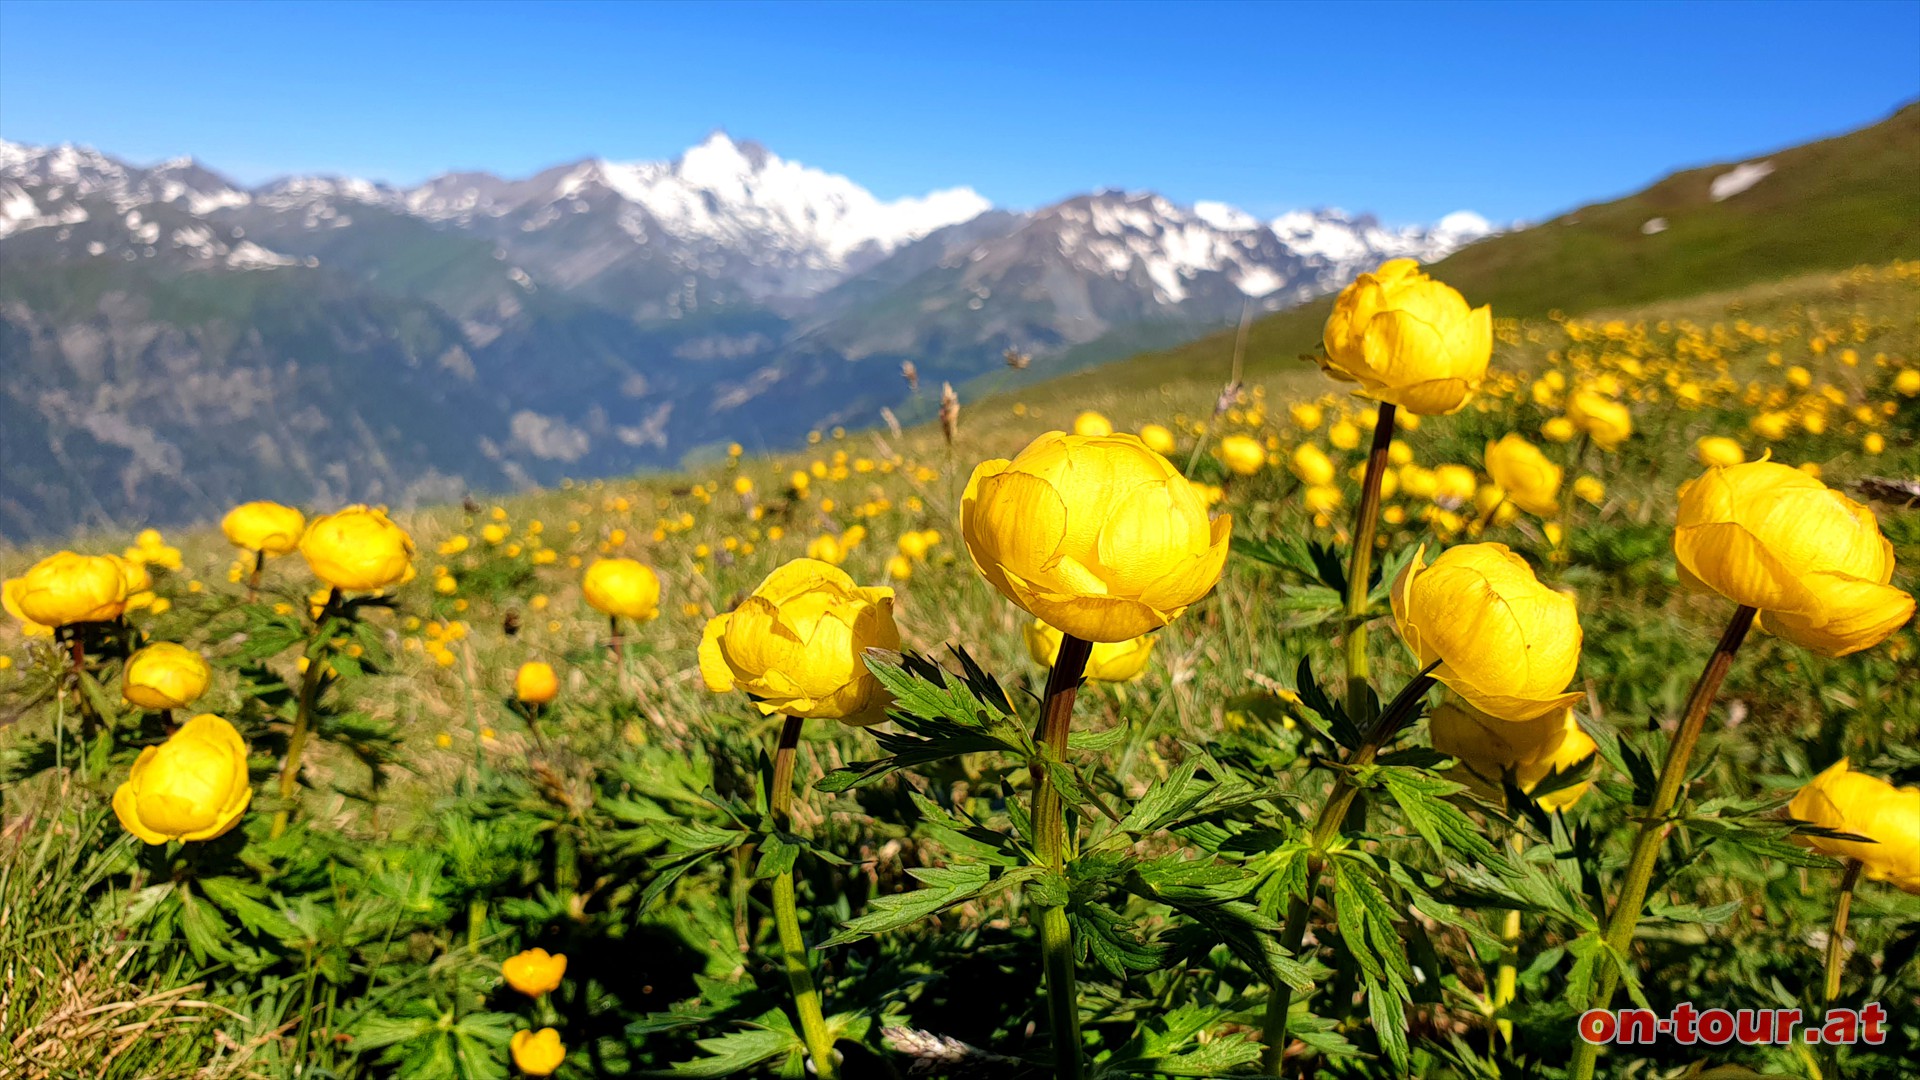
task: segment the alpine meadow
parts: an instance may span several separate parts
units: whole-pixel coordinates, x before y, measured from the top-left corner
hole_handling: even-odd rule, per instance
[[[715,168],[820,187],[831,179],[717,135],[672,166],[583,165],[522,181],[476,180],[480,211],[452,188],[260,187],[1,143],[8,211],[0,336],[8,358],[0,641],[0,1080],[835,1078],[1415,1077],[1442,1080],[1913,1078],[1920,1048],[1920,628],[1920,105],[1846,136],[1696,170],[1526,228],[1459,218],[1397,233],[1332,215],[1282,224],[1110,191],[1018,216],[950,191],[894,205],[831,189],[866,230],[826,262],[736,260],[761,275],[666,344],[753,340],[661,373],[620,366],[648,341],[613,311],[680,262],[596,245]],[[520,414],[509,374],[553,362],[533,341],[592,369]],[[627,389],[661,420],[645,438],[604,440],[588,416]],[[244,383],[275,426],[254,442],[234,416],[194,424]],[[1110,273],[1072,251],[1147,251],[1227,252]],[[756,390],[703,414],[698,362]],[[188,366],[188,354],[220,369],[206,401],[166,396]],[[599,259],[590,295],[522,287]],[[80,431],[162,468],[87,459]],[[263,500],[294,477],[326,496]],[[1333,227],[1367,241],[1334,253]]]

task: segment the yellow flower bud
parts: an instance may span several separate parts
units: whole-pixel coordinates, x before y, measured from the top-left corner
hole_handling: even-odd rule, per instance
[[[527,1076],[542,1077],[552,1075],[566,1059],[566,1049],[556,1029],[547,1026],[536,1032],[525,1030],[515,1032],[510,1040],[509,1049],[516,1065]]]
[[[536,998],[551,992],[560,987],[568,963],[565,954],[550,954],[543,948],[533,948],[517,954],[502,962],[501,968],[503,977],[510,987],[523,995]]]
[[[122,694],[126,701],[143,708],[157,710],[184,708],[204,693],[210,680],[210,667],[200,654],[175,643],[157,642],[135,652],[127,660],[123,677]]]
[[[1515,722],[1494,717],[1451,699],[1430,714],[1429,732],[1432,749],[1459,759],[1461,767],[1449,774],[1492,802],[1503,802],[1503,775],[1512,769],[1516,786],[1530,794],[1549,774],[1571,771],[1596,753],[1596,743],[1580,727],[1570,708],[1555,709],[1530,720]],[[1548,811],[1563,810],[1575,804],[1592,785],[1588,780],[1543,795],[1537,802]]]
[[[657,617],[662,591],[660,580],[652,569],[635,560],[626,558],[597,559],[587,570],[582,585],[584,596],[592,607],[611,616],[624,617],[638,621],[648,621]]]
[[[1224,437],[1219,444],[1219,455],[1228,470],[1236,475],[1247,476],[1256,474],[1265,466],[1267,459],[1265,448],[1256,440],[1247,436],[1235,434]]]
[[[1563,476],[1563,467],[1548,460],[1538,448],[1517,434],[1510,433],[1497,442],[1487,444],[1485,462],[1488,473],[1510,501],[1521,509],[1542,517],[1558,513],[1557,495]]]
[[[1157,453],[1170,456],[1176,450],[1176,440],[1171,430],[1161,424],[1149,423],[1139,428],[1139,436],[1146,445]]]
[[[516,698],[523,703],[538,705],[550,702],[557,696],[559,689],[558,677],[550,664],[538,661],[524,662],[517,670],[514,682],[514,693]]]
[[[237,823],[251,800],[247,747],[237,731],[224,718],[204,713],[187,722],[164,743],[144,749],[133,764],[128,780],[116,788],[112,808],[125,829],[148,844],[163,844],[170,840],[203,841],[220,837]]]
[[[1720,467],[1741,464],[1746,460],[1744,449],[1736,440],[1721,436],[1703,436],[1695,443],[1695,456],[1702,465],[1710,467]]]
[[[1910,893],[1920,893],[1920,787],[1897,787],[1870,775],[1851,772],[1845,757],[1821,773],[1795,796],[1786,809],[1792,817],[1827,829],[1869,838],[1867,842],[1812,836],[1796,837],[1799,842],[1834,858],[1860,860],[1869,878],[1886,881]]]
[[[1103,415],[1094,411],[1084,411],[1075,418],[1073,426],[1075,434],[1094,437],[1111,435],[1114,431],[1111,422]]]
[[[26,615],[19,605],[18,597],[25,584],[24,578],[12,578],[0,583],[0,605],[8,615],[19,622],[22,633],[28,636],[51,636],[54,632],[54,628],[37,622]]]
[[[1583,637],[1574,600],[1540,583],[1526,562],[1502,544],[1484,543],[1450,547],[1428,567],[1423,546],[1395,581],[1391,596],[1396,628],[1421,668],[1438,663],[1432,675],[1477,709],[1504,720],[1529,720],[1578,701],[1579,693],[1560,693],[1574,677]]]
[[[1370,274],[1363,273],[1340,293],[1323,332],[1327,356],[1321,362],[1324,371],[1338,379],[1360,383],[1359,395],[1395,404],[1415,414],[1440,415],[1460,410],[1485,376],[1493,345],[1490,307],[1471,309],[1457,291],[1422,274],[1412,259],[1387,262]]]
[[[1146,635],[1129,641],[1093,644],[1085,670],[1085,678],[1095,681],[1121,683],[1136,680],[1146,671],[1155,639],[1154,635]],[[1051,668],[1056,661],[1064,638],[1060,631],[1037,619],[1025,626],[1025,637],[1030,657],[1041,666]]]
[[[1302,443],[1292,451],[1290,459],[1290,470],[1304,484],[1311,486],[1321,486],[1331,484],[1335,477],[1335,466],[1326,453],[1313,443]]]
[[[858,727],[884,720],[889,697],[864,663],[865,649],[899,650],[901,640],[893,618],[893,590],[885,587],[862,587],[837,567],[813,559],[798,559],[777,568],[734,610],[709,620],[698,649],[698,664],[708,689],[722,693],[741,688],[756,698],[760,711],[812,718],[832,718]]]
[[[373,592],[399,583],[408,578],[415,547],[409,535],[379,510],[358,504],[311,521],[298,546],[314,574],[324,582],[343,591]]]
[[[1132,435],[1085,437],[1052,432],[1040,436],[1014,459],[987,460],[975,468],[962,499],[961,529],[971,557],[987,581],[1024,610],[1069,634],[1093,642],[1127,641],[1168,624],[1213,588],[1220,578],[1228,550],[1231,516],[1209,520],[1203,496],[1174,466]]]
[[[1631,436],[1633,429],[1631,414],[1627,407],[1591,388],[1577,391],[1569,400],[1566,411],[1567,417],[1577,428],[1588,434],[1594,444],[1605,450],[1611,450]]]
[[[254,501],[235,506],[224,517],[221,524],[222,530],[229,542],[238,548],[273,556],[289,554],[298,546],[306,525],[304,515],[297,509],[269,501]]]
[[[148,580],[144,570],[116,556],[83,556],[64,550],[41,560],[28,570],[12,593],[13,604],[26,620],[53,628],[79,623],[111,621],[124,613],[131,592],[129,578],[142,589]]]
[[[1829,657],[1844,655],[1878,644],[1905,623],[1914,611],[1914,598],[1889,584],[1895,565],[1892,545],[1882,537],[1872,511],[1826,486],[1814,476],[1778,463],[1764,460],[1710,470],[1680,488],[1674,545],[1684,581],[1719,593],[1738,604],[1759,608],[1762,628]]]

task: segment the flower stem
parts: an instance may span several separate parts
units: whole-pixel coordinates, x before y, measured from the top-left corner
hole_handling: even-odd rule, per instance
[[[1049,868],[1064,875],[1067,858],[1067,832],[1061,793],[1048,774],[1052,764],[1065,762],[1074,700],[1091,650],[1091,643],[1071,635],[1064,635],[1046,686],[1039,743],[1040,758],[1034,764],[1032,817],[1037,853]],[[1055,1058],[1055,1076],[1061,1080],[1077,1080],[1082,1074],[1081,1050],[1074,949],[1070,925],[1065,907],[1049,906],[1039,909],[1037,924],[1042,947]]]
[[[254,563],[248,579],[248,603],[256,602],[262,581],[266,556],[264,549],[254,552]]]
[[[1743,605],[1737,608],[1693,690],[1669,748],[1651,803],[1641,821],[1629,862],[1626,879],[1606,929],[1606,943],[1613,952],[1624,958],[1632,943],[1643,909],[1655,865],[1670,823],[1665,820],[1678,798],[1692,752],[1704,729],[1707,716],[1736,653],[1752,625],[1757,609]],[[1603,964],[1596,991],[1585,1005],[1591,1009],[1608,1009],[1621,977],[1616,966]],[[1570,1074],[1576,1080],[1591,1080],[1597,1065],[1598,1044],[1578,1040]]]
[[[312,715],[326,667],[326,650],[322,646],[329,618],[338,605],[339,592],[338,588],[331,590],[306,653],[307,667],[302,676],[296,714],[279,780],[278,790],[282,805],[273,816],[269,836],[272,840],[284,835],[291,817],[292,801],[297,790],[300,766],[311,728]]]
[[[789,868],[775,877],[772,883],[773,909],[786,972],[793,995],[803,1037],[820,1080],[832,1080],[836,1076],[833,1039],[825,1026],[820,997],[808,967],[806,944],[797,918],[796,891],[793,869]],[[773,762],[773,776],[768,800],[770,812],[779,828],[785,829],[791,813],[794,764],[803,718],[786,716]]]
[[[1824,1003],[1829,1006],[1839,997],[1845,957],[1845,939],[1853,894],[1864,866],[1860,859],[1849,859],[1846,864],[1839,894],[1836,900],[1826,953]]]
[[[1396,411],[1393,404],[1383,404],[1379,407],[1353,532],[1353,547],[1347,570],[1346,621],[1346,707],[1349,718],[1359,725],[1365,703],[1369,672],[1366,625],[1372,558],[1381,498],[1382,479],[1388,464]]]

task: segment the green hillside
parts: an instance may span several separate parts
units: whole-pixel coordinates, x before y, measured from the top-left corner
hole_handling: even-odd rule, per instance
[[[1551,311],[1582,312],[1702,295],[1806,273],[1920,256],[1920,104],[1911,104],[1879,124],[1837,137],[1745,160],[1772,164],[1774,170],[1750,188],[1716,202],[1710,184],[1740,162],[1726,162],[1676,173],[1626,198],[1585,206],[1534,227],[1484,240],[1434,264],[1430,273],[1459,289],[1473,304],[1490,303],[1498,317],[1539,316]],[[1092,378],[1112,386],[1146,388],[1194,377],[1210,385],[1222,382],[1234,346],[1232,330],[1173,348],[1150,352],[1101,368]],[[1257,375],[1296,364],[1300,355],[1316,349],[1331,300],[1324,299],[1256,321],[1248,333],[1247,373]],[[1666,229],[1650,234],[1642,231],[1653,219],[1665,219]],[[1044,389],[1028,395],[1051,397]]]

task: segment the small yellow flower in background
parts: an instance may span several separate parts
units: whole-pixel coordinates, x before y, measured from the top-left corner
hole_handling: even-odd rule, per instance
[[[734,611],[715,616],[706,626],[698,651],[699,667],[708,689],[721,693],[742,689],[755,697],[762,713],[836,719],[851,725],[862,726],[884,720],[889,697],[864,663],[865,649],[899,650],[900,638],[893,616],[894,591],[885,587],[860,587],[842,569],[817,560],[798,558],[776,569]]]
[[[830,534],[824,534],[809,541],[806,550],[807,558],[837,566],[844,562],[849,549],[842,543],[840,538]]]
[[[399,584],[410,576],[414,546],[410,536],[379,510],[359,504],[311,521],[298,546],[316,577],[342,591],[371,592]]]
[[[1302,494],[1302,503],[1307,510],[1315,514],[1331,514],[1343,505],[1344,498],[1340,488],[1329,485],[1315,485],[1305,489]]]
[[[166,544],[162,535],[157,529],[147,528],[137,534],[135,544],[125,549],[122,556],[128,560],[148,565],[157,565],[169,570],[179,570],[182,565],[180,548]]]
[[[1542,437],[1548,441],[1556,443],[1567,443],[1572,441],[1578,436],[1578,430],[1572,421],[1564,416],[1556,416],[1545,421],[1539,429]]]
[[[1806,835],[1794,839],[1833,858],[1860,860],[1868,877],[1889,882],[1909,893],[1920,893],[1920,787],[1896,787],[1876,777],[1850,771],[1849,759],[1842,758],[1797,793],[1786,809],[1790,816],[1827,829],[1869,838],[1867,842]]]
[[[961,502],[961,532],[974,563],[990,584],[1024,610],[1069,634],[1093,642],[1125,642],[1166,625],[1211,590],[1219,580],[1228,551],[1231,516],[1210,520],[1202,494],[1169,462],[1132,435],[1089,437],[1050,432],[1037,438],[1014,458],[989,460],[974,468]]]
[[[1310,431],[1317,430],[1323,419],[1323,411],[1318,405],[1311,403],[1300,403],[1292,406],[1289,411],[1290,418],[1294,425],[1303,431]]]
[[[1786,374],[1787,383],[1798,389],[1805,389],[1811,385],[1812,377],[1808,369],[1802,366],[1795,365],[1788,368]]]
[[[457,579],[450,574],[444,574],[437,577],[434,582],[435,591],[443,595],[450,595],[456,592],[458,588]]]
[[[123,677],[122,693],[125,700],[142,708],[156,710],[183,708],[205,693],[212,672],[205,659],[197,652],[172,642],[155,642],[133,653],[127,661]]]
[[[1588,503],[1596,506],[1603,502],[1606,496],[1606,487],[1603,481],[1591,475],[1583,475],[1575,480],[1572,485],[1572,489],[1575,495]]]
[[[5,612],[19,623],[23,634],[30,636],[50,636],[55,632],[53,627],[34,621],[19,607],[18,596],[24,585],[24,578],[12,578],[0,583],[0,608],[4,608]]]
[[[1870,432],[1862,439],[1862,446],[1865,453],[1872,455],[1881,454],[1885,448],[1885,438],[1877,432]]]
[[[444,731],[439,733],[435,737],[435,742],[436,746],[443,749],[452,747],[452,739],[450,734]]]
[[[1575,393],[1569,400],[1566,410],[1567,418],[1579,429],[1587,434],[1594,444],[1605,450],[1612,450],[1631,436],[1633,429],[1631,414],[1627,407],[1594,389],[1583,389]]]
[[[1352,450],[1358,446],[1360,438],[1360,429],[1351,422],[1343,419],[1330,426],[1328,430],[1328,443],[1336,448],[1343,450]]]
[[[1516,785],[1529,794],[1552,773],[1569,771],[1596,753],[1596,743],[1582,730],[1570,709],[1553,710],[1533,719],[1515,722],[1492,716],[1450,699],[1432,712],[1429,721],[1430,743],[1435,751],[1458,758],[1463,768],[1448,774],[1494,803],[1503,802],[1503,775],[1511,768]],[[1588,780],[1543,795],[1538,801],[1545,810],[1558,811],[1574,805],[1592,785]]]
[[[1894,568],[1893,546],[1882,537],[1873,512],[1800,470],[1764,460],[1710,470],[1680,488],[1674,543],[1683,581],[1760,610],[1759,625],[1769,632],[1826,655],[1841,656],[1878,644],[1905,623],[1915,610],[1913,597],[1889,584]]]
[[[1146,671],[1155,639],[1155,635],[1146,635],[1128,641],[1093,644],[1085,670],[1085,679],[1121,684],[1138,678]],[[1060,631],[1037,619],[1025,626],[1025,637],[1030,656],[1037,664],[1050,669],[1056,661],[1064,638]]]
[[[536,1032],[525,1030],[515,1032],[510,1040],[509,1049],[516,1065],[527,1076],[543,1077],[551,1075],[565,1061],[566,1049],[556,1029],[547,1026]]]
[[[1900,371],[1895,377],[1893,384],[1895,391],[1903,396],[1910,397],[1920,395],[1920,370],[1908,368]]]
[[[1483,543],[1450,547],[1429,566],[1424,562],[1424,545],[1395,581],[1391,594],[1394,622],[1404,642],[1422,668],[1438,663],[1432,676],[1479,710],[1508,721],[1528,720],[1575,703],[1582,695],[1561,692],[1574,677],[1583,640],[1575,600],[1540,583],[1527,563],[1503,544]]]
[[[537,661],[524,662],[517,670],[514,682],[514,692],[516,699],[524,703],[538,705],[551,702],[558,694],[559,684],[556,672],[548,663]]]
[[[463,533],[450,538],[439,545],[436,552],[443,556],[452,556],[465,552],[470,546],[470,538]]]
[[[1165,426],[1155,423],[1148,423],[1139,428],[1139,436],[1148,447],[1163,455],[1171,455],[1176,450],[1177,444],[1172,431]]]
[[[897,554],[890,557],[887,561],[885,569],[889,578],[900,581],[907,581],[912,577],[913,569],[912,561],[906,556]]]
[[[596,560],[587,570],[582,585],[584,596],[590,605],[605,614],[641,621],[656,619],[662,592],[660,580],[652,569],[636,560],[625,558],[604,558]]]
[[[489,523],[481,529],[481,539],[489,545],[497,546],[506,540],[511,531],[505,526],[498,523]]]
[[[1499,440],[1488,444],[1485,451],[1485,462],[1488,473],[1511,503],[1528,512],[1543,517],[1555,514],[1559,509],[1557,497],[1563,476],[1563,467],[1548,460],[1538,448],[1517,434],[1510,433]]]
[[[1114,429],[1110,421],[1103,415],[1095,411],[1085,411],[1077,415],[1073,423],[1074,434],[1093,437],[1112,435]]]
[[[204,713],[188,721],[164,743],[144,749],[133,764],[128,779],[117,788],[111,805],[123,827],[147,844],[164,844],[170,840],[203,841],[220,837],[237,823],[251,800],[247,747],[237,731],[224,718]]]
[[[1414,499],[1433,499],[1438,489],[1438,481],[1434,471],[1417,465],[1409,464],[1399,469],[1399,489],[1406,497]]]
[[[1290,470],[1301,482],[1310,486],[1321,486],[1331,484],[1335,477],[1335,466],[1326,453],[1313,443],[1303,443],[1294,449],[1290,457]]]
[[[919,530],[910,530],[899,537],[897,544],[899,553],[915,561],[921,560],[926,557],[930,544],[927,531]],[[938,538],[936,532],[933,537]]]
[[[1793,419],[1787,414],[1775,411],[1757,413],[1749,422],[1749,429],[1769,442],[1782,440],[1789,431]]]
[[[1492,350],[1492,320],[1489,306],[1471,310],[1457,291],[1424,275],[1412,259],[1390,260],[1370,274],[1363,273],[1340,293],[1323,332],[1326,355],[1320,365],[1332,377],[1361,384],[1358,395],[1398,405],[1410,412],[1437,415],[1460,410],[1484,378]]]
[[[1746,460],[1744,448],[1735,440],[1721,436],[1703,436],[1695,443],[1695,457],[1703,465],[1710,467],[1721,467],[1741,464]]]
[[[747,496],[752,494],[754,490],[754,484],[750,477],[742,475],[736,477],[733,482],[733,487],[736,494],[742,496]]]
[[[297,509],[269,501],[254,501],[237,505],[225,515],[221,523],[222,531],[230,543],[240,549],[276,556],[289,554],[298,546],[306,526],[305,516]]]
[[[146,571],[115,556],[84,556],[64,550],[39,561],[24,574],[11,594],[12,604],[26,620],[53,628],[79,623],[108,621],[119,617],[127,608],[130,582],[145,589]]]
[[[511,988],[524,995],[536,998],[553,991],[562,984],[567,965],[567,957],[563,954],[551,954],[543,948],[533,948],[517,954],[501,963],[502,976]]]
[[[1459,464],[1444,464],[1434,470],[1435,491],[1432,497],[1437,504],[1451,508],[1458,508],[1474,498],[1478,488],[1478,480],[1473,470]]]
[[[1219,456],[1228,470],[1236,475],[1247,476],[1256,474],[1266,465],[1267,457],[1265,449],[1259,441],[1244,435],[1235,434],[1224,437],[1219,444]]]

